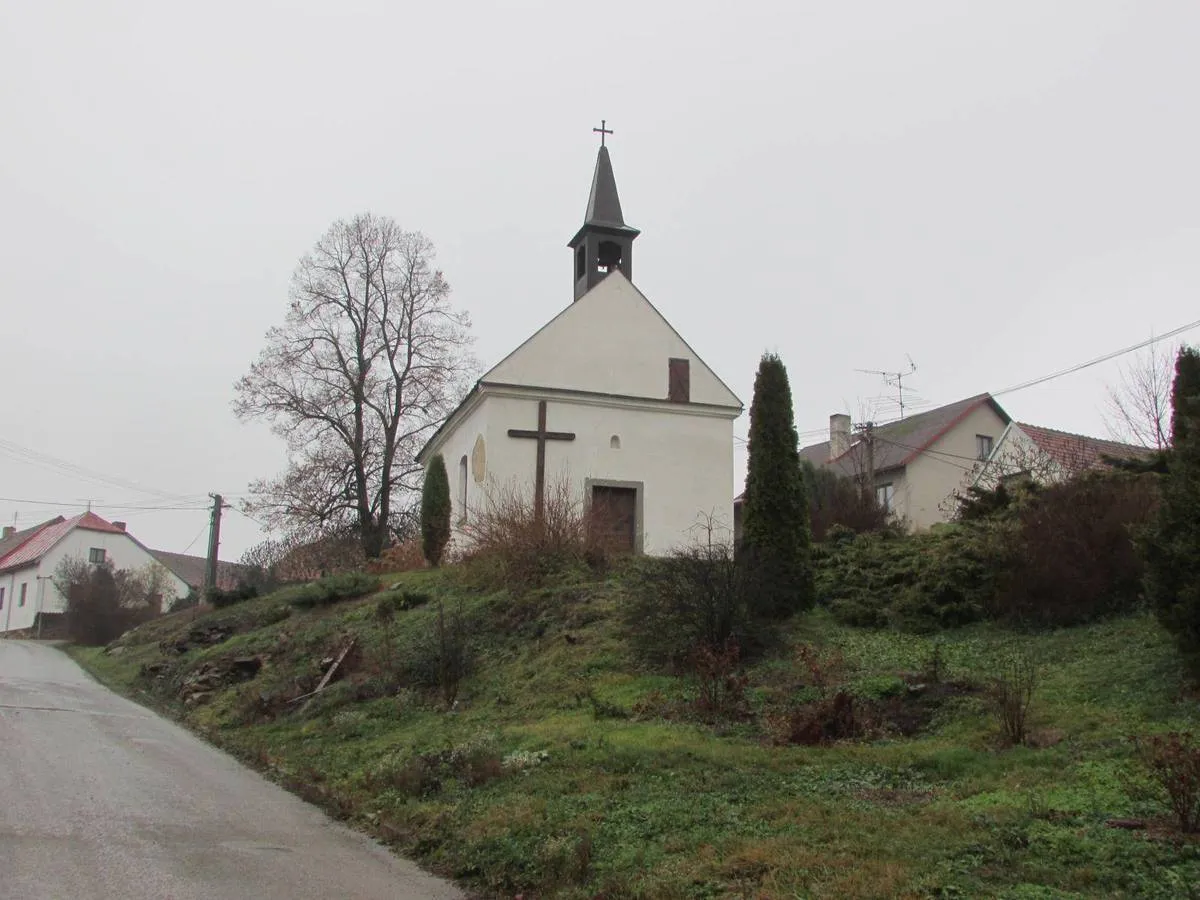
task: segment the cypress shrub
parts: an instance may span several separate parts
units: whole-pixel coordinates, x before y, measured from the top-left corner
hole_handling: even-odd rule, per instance
[[[1195,348],[1185,347],[1178,353],[1172,395],[1172,439],[1166,473],[1162,476],[1161,501],[1154,524],[1143,533],[1142,548],[1146,563],[1146,590],[1160,622],[1173,636],[1193,676],[1200,678],[1200,355]]]
[[[800,463],[790,387],[784,363],[774,354],[765,354],[759,363],[750,415],[747,482],[743,510],[742,555],[748,606],[753,614],[778,619],[813,605],[814,597],[808,500]]]
[[[435,567],[439,565],[450,536],[451,504],[449,480],[444,460],[440,453],[433,457],[427,470],[423,487],[420,512],[423,555],[430,565]]]

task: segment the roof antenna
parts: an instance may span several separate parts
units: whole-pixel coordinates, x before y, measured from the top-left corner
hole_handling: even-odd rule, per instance
[[[903,382],[904,378],[913,374],[917,371],[917,367],[910,355],[906,354],[908,362],[908,369],[904,371],[892,371],[856,369],[857,372],[881,376],[887,386],[896,388],[898,395],[897,399],[899,410],[899,419],[904,420],[906,407]],[[910,400],[910,405],[914,401]]]

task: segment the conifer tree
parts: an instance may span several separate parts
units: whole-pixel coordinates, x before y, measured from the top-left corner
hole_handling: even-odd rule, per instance
[[[444,460],[441,454],[437,454],[432,459],[426,472],[421,501],[421,527],[423,555],[431,566],[438,567],[450,536],[451,504],[449,480]]]
[[[814,597],[810,552],[810,524],[806,489],[800,464],[791,393],[785,366],[777,355],[763,354],[757,375],[750,415],[747,479],[743,510],[741,557],[743,562],[748,606],[759,616],[779,618],[812,606]]]
[[[1185,346],[1177,356],[1172,396],[1172,434],[1166,472],[1162,479],[1161,500],[1155,523],[1142,538],[1142,547],[1146,562],[1146,589],[1160,622],[1174,637],[1193,675],[1200,680],[1200,351]]]

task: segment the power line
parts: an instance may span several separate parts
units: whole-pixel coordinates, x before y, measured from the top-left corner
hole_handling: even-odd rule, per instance
[[[186,506],[175,506],[155,504],[110,504],[99,501],[93,501],[93,505],[102,507],[107,510],[136,510],[155,511],[188,510],[206,509],[208,504],[202,504]],[[5,497],[0,497],[0,502],[7,502],[25,504],[35,504],[38,508],[63,507],[71,508],[85,505],[80,501],[67,502]]]
[[[185,499],[184,495],[176,494],[140,485],[135,482],[116,476],[107,475],[70,462],[41,451],[35,450],[5,439],[0,439],[0,453],[14,460],[67,474],[80,479],[115,486],[145,494],[156,495],[163,499],[178,502]]]
[[[1180,326],[1164,334],[1152,337],[1133,345],[1103,355],[1056,372],[1015,385],[996,392],[992,392],[993,397],[1021,390],[1082,370],[1154,344],[1200,326],[1200,319],[1193,322]]]
[[[1080,371],[1182,334],[1200,326],[1200,319],[1173,329],[1163,334],[1155,336],[1126,347],[1106,353],[1093,359],[1032,379],[989,393],[992,398],[1022,390]],[[826,433],[826,429],[820,428],[797,433],[799,437],[821,435]],[[877,427],[901,420],[896,419],[885,422],[875,422]],[[748,443],[745,439],[734,436],[740,443]]]

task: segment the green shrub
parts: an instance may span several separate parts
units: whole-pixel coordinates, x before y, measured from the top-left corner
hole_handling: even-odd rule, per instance
[[[843,623],[863,627],[893,627],[903,631],[924,632],[964,625],[979,620],[993,601],[1003,570],[1006,551],[1001,526],[946,526],[915,535],[871,534],[826,543],[814,554],[817,598]]]
[[[1200,352],[1187,346],[1178,354],[1173,389],[1172,444],[1162,485],[1162,500],[1155,520],[1142,537],[1141,548],[1146,560],[1146,589],[1159,621],[1174,638],[1194,677],[1200,680]]]
[[[731,547],[719,543],[680,549],[665,557],[640,560],[631,570],[627,600],[623,609],[625,626],[635,651],[646,662],[673,670],[688,669],[700,647],[719,651],[731,638],[743,646],[748,643],[749,621],[738,563]]]
[[[811,538],[807,490],[800,464],[791,393],[786,369],[777,355],[765,354],[760,361],[750,413],[746,486],[742,523],[742,542],[738,553],[745,564],[748,603],[755,616],[778,619],[813,606],[813,577],[810,554]]]
[[[1144,563],[1135,546],[1134,533],[1152,520],[1158,500],[1157,476],[1116,473],[1091,473],[1039,489],[1010,510],[1003,578],[988,610],[989,617],[1013,624],[1053,627],[1076,625],[1133,609],[1141,600]]]
[[[209,588],[205,595],[207,602],[217,609],[225,608],[240,602],[257,597],[259,593],[257,587],[243,582],[238,584],[235,588],[224,590],[217,588]]]
[[[332,605],[342,601],[366,595],[376,590],[378,585],[376,578],[359,572],[352,572],[326,576],[309,584],[295,586],[278,592],[275,596],[295,607],[303,609]]]
[[[440,453],[432,458],[426,474],[421,498],[420,515],[423,554],[431,566],[438,566],[450,537],[451,525],[451,502],[449,482],[445,462]],[[459,513],[465,517],[465,509]]]

